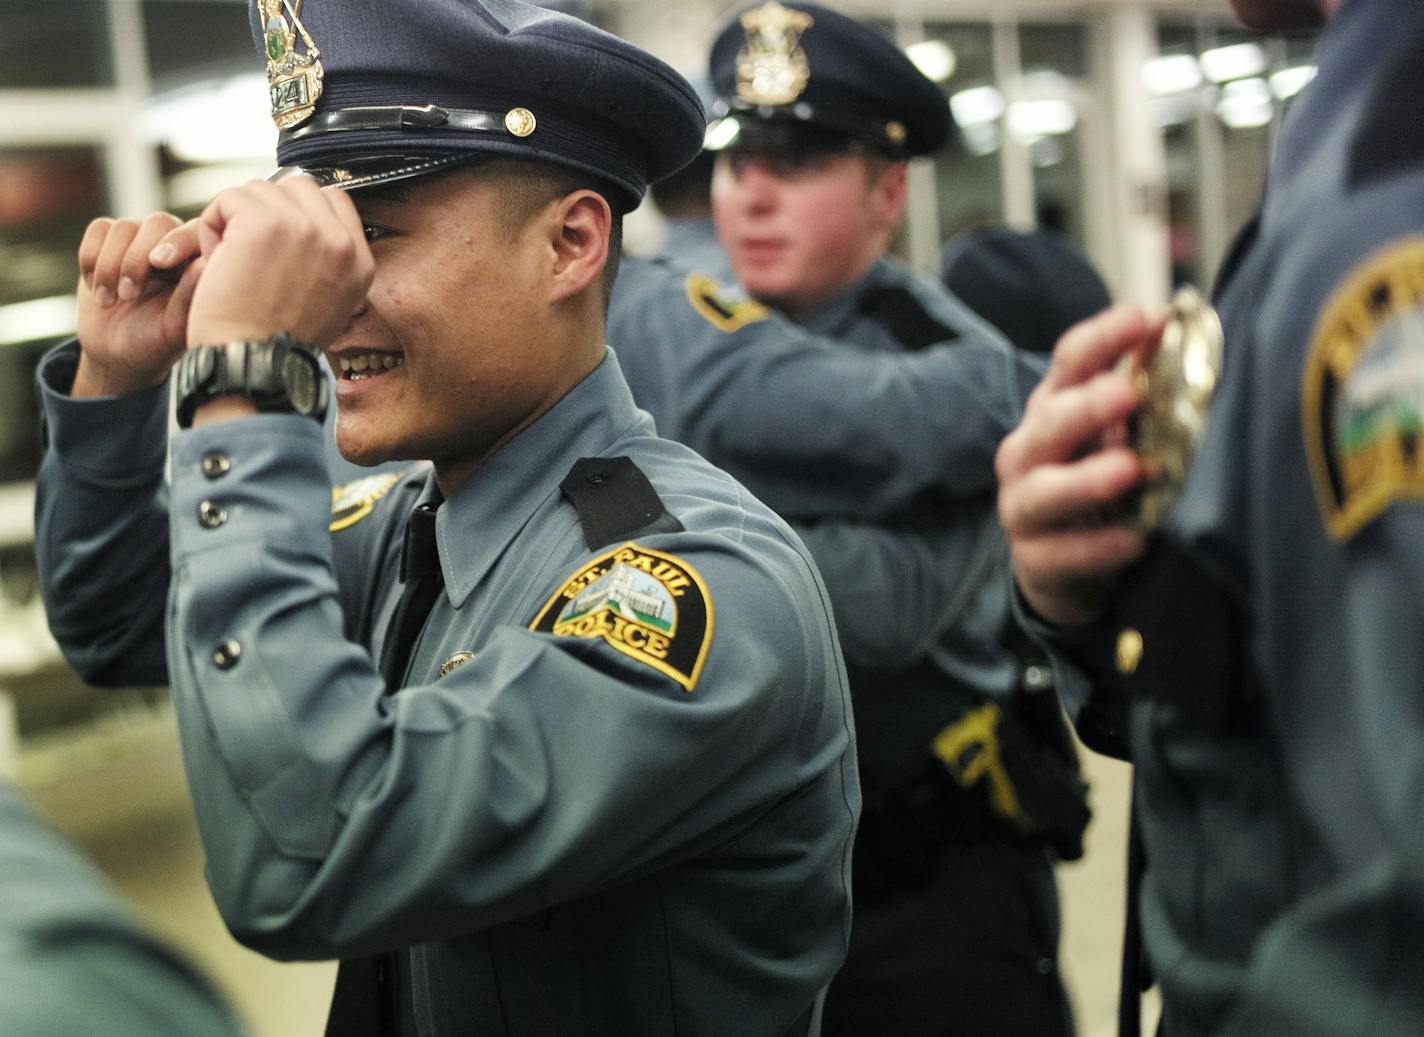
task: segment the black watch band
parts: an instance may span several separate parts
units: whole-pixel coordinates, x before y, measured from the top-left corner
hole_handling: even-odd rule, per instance
[[[221,345],[198,347],[188,350],[176,365],[177,424],[188,429],[199,405],[221,396],[238,395],[249,399],[261,413],[296,413],[312,417],[319,422],[325,419],[329,390],[324,372],[316,355],[288,333],[283,332],[265,340],[240,340]]]

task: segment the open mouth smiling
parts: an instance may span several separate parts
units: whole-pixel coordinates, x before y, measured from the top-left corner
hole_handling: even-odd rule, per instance
[[[403,355],[398,353],[366,352],[348,354],[335,358],[335,365],[341,379],[351,381],[358,381],[377,377],[403,365]]]

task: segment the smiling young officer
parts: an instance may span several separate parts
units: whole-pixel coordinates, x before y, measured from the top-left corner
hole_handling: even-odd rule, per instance
[[[815,1030],[815,1003],[846,951],[849,849],[859,800],[845,682],[823,587],[794,535],[734,482],[683,447],[654,438],[602,337],[620,214],[701,146],[702,114],[693,90],[661,62],[581,22],[514,2],[459,0],[261,2],[253,24],[268,60],[282,164],[314,173],[225,191],[191,228],[164,217],[94,224],[81,247],[80,338],[50,355],[39,374],[52,436],[39,490],[39,544],[53,629],[73,661],[94,682],[171,679],[212,891],[231,929],[249,945],[279,958],[343,957],[330,1033],[801,1034]],[[353,459],[428,458],[434,463],[332,496],[322,466],[322,391],[308,347],[323,348],[338,376],[338,445]],[[175,359],[179,419],[169,492],[162,486],[165,380]],[[176,285],[150,268],[184,269]]]

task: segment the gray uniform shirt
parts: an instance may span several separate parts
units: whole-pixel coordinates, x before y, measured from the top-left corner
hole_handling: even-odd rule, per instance
[[[443,591],[413,651],[403,691],[387,697],[374,667],[397,596],[401,530],[413,504],[435,499],[428,473],[378,477],[331,500],[318,425],[297,416],[258,416],[180,433],[173,439],[171,507],[160,481],[162,393],[95,403],[61,396],[73,351],[51,355],[40,375],[53,439],[40,482],[40,557],[55,633],[84,671],[112,680],[130,676],[127,647],[162,640],[160,630],[126,630],[104,603],[155,594],[172,558],[166,646],[187,765],[217,903],[238,937],[275,957],[358,956],[408,946],[414,1015],[425,1033],[786,1034],[805,1014],[843,957],[849,921],[847,860],[859,800],[845,682],[824,590],[795,534],[736,483],[681,446],[651,437],[650,419],[636,410],[613,357],[490,459],[436,513]],[[683,528],[591,550],[560,484],[577,457],[631,457]],[[141,647],[130,661],[151,669],[154,653]]]
[[[1137,596],[1100,629],[1059,636],[1055,646],[1089,671],[1110,674],[1117,631],[1132,626],[1144,635],[1136,674],[1154,670],[1170,690],[1185,671],[1189,686],[1167,695],[1149,680],[1122,701],[1100,701],[1112,680],[1066,684],[1075,713],[1122,740],[1135,765],[1137,808],[1147,859],[1140,904],[1145,948],[1162,990],[1167,1029],[1173,1036],[1412,1037],[1424,1032],[1424,832],[1419,804],[1424,787],[1424,596],[1424,534],[1418,433],[1424,413],[1418,373],[1424,366],[1424,152],[1415,126],[1424,92],[1424,6],[1380,0],[1348,0],[1332,19],[1319,47],[1319,73],[1287,120],[1257,227],[1240,244],[1217,299],[1226,334],[1225,371],[1182,498],[1162,529],[1163,555],[1181,559],[1214,604],[1169,625],[1179,595]]]
[[[981,498],[996,488],[993,461],[998,442],[1018,423],[1023,401],[1042,373],[1042,361],[1010,348],[997,333],[970,334],[950,345],[890,356],[845,348],[844,343],[799,328],[711,277],[656,261],[629,259],[621,266],[608,321],[608,340],[619,351],[636,400],[657,417],[659,434],[684,442],[735,476],[789,519],[834,515],[877,520],[896,513],[925,491],[954,500]]]

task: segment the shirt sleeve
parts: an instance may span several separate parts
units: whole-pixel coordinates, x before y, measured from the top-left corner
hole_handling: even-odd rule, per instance
[[[36,376],[49,440],[36,485],[36,551],[49,626],[70,664],[92,685],[164,684],[167,680],[163,646],[163,611],[168,585],[168,540],[167,491],[163,480],[167,421],[168,384],[129,396],[78,400],[68,396],[80,354],[76,341],[59,346],[42,360]]]
[[[142,1034],[157,1037],[235,1037],[239,1029],[224,1004],[194,971],[141,930],[76,851],[37,819],[12,786],[0,780],[0,976],[0,1017],[7,1032],[45,1037],[67,1037],[74,1034]]]
[[[215,900],[237,937],[274,957],[297,958],[369,953],[483,929],[636,878],[737,833],[781,799],[832,767],[852,767],[845,703],[827,704],[827,689],[843,689],[824,598],[809,564],[788,562],[789,545],[753,547],[752,538],[672,532],[651,539],[698,571],[716,608],[705,663],[692,690],[595,639],[539,633],[520,625],[499,626],[468,661],[437,681],[382,697],[382,683],[366,650],[345,640],[332,563],[319,430],[299,416],[262,416],[181,433],[173,441],[173,603],[169,639],[174,698]],[[220,443],[233,463],[216,488],[195,475],[200,457]],[[205,525],[196,517],[204,500],[223,508],[224,520]]]
[[[952,500],[980,497],[996,488],[993,460],[999,442],[1020,420],[1024,401],[1043,372],[1042,359],[1012,348],[996,336],[968,334],[957,342],[904,354],[867,353],[804,331],[746,299],[721,297],[695,275],[682,276],[662,265],[632,262],[620,281],[609,316],[608,336],[640,404],[657,418],[660,434],[686,443],[743,481],[759,497],[783,515],[882,518],[897,512],[927,490]]]
[[[970,501],[940,511],[933,520],[907,521],[888,526],[835,518],[795,526],[822,574],[834,611],[842,649],[848,661],[874,669],[900,669],[918,663],[965,613],[983,579],[985,569],[1000,560],[996,546],[1002,539],[995,526],[992,505],[985,501]]]

